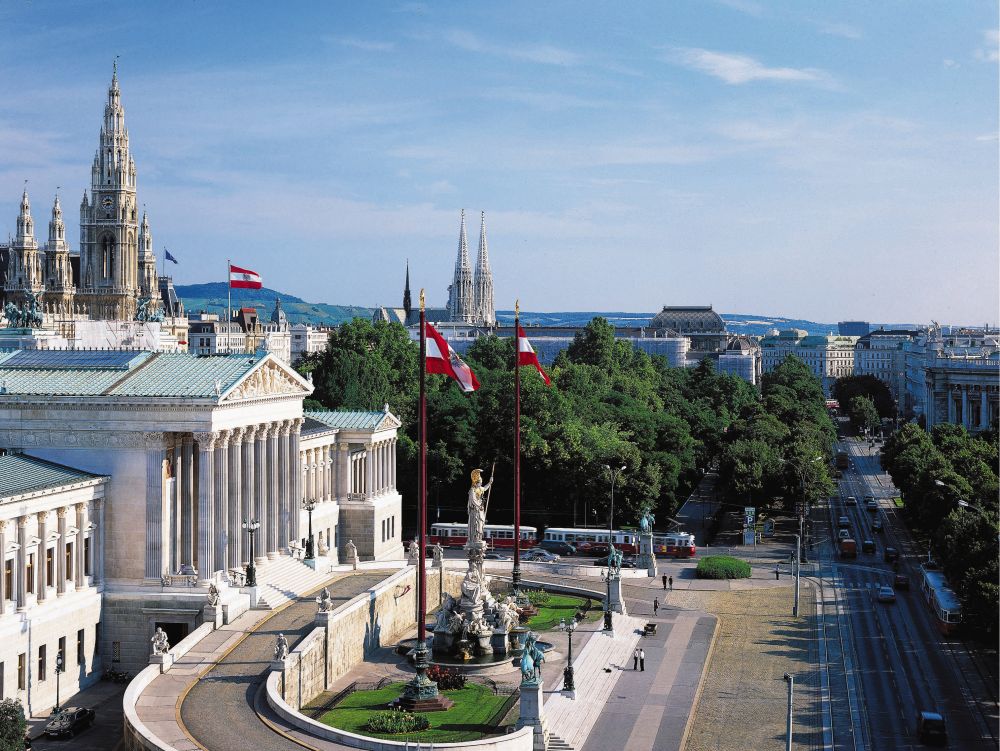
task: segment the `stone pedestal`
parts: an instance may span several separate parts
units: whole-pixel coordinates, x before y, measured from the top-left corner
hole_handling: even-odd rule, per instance
[[[493,654],[492,640],[493,636],[492,632],[488,632],[486,633],[478,634],[474,637],[477,643],[478,648],[477,655],[488,655]]]
[[[543,709],[543,682],[540,678],[536,683],[522,683],[520,687],[520,714],[517,723],[518,729],[528,726],[533,727],[533,751],[545,751],[548,745],[549,735]]]
[[[240,592],[249,596],[250,600],[250,609],[255,608],[258,598],[258,587],[241,587]]]
[[[221,603],[215,604],[217,605],[206,604],[203,610],[203,622],[209,622],[214,623],[214,627],[217,629],[221,628],[224,623],[224,612]]]
[[[311,559],[303,559],[303,563],[314,570],[322,572],[328,571],[333,563],[325,556],[316,556]]]
[[[612,612],[619,613],[625,615],[627,612],[624,597],[622,591],[622,582],[621,578],[616,578],[611,580],[610,585],[610,608]]]
[[[318,627],[322,627],[328,629],[332,620],[333,611],[320,611],[316,613],[315,624]]]
[[[640,551],[639,566],[646,568],[649,577],[653,577],[657,576],[657,563],[653,547],[653,537],[651,532],[649,533],[640,533],[639,537],[640,541]]]
[[[507,632],[497,628],[493,633],[490,642],[493,653],[501,655],[506,655],[510,650],[510,640]]]
[[[149,662],[150,665],[160,665],[160,674],[167,672],[172,667],[173,661],[173,655],[168,652],[161,655],[154,654],[150,655]]]

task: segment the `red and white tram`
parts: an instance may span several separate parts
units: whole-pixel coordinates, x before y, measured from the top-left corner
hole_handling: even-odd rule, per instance
[[[430,535],[431,544],[437,543],[444,547],[460,547],[465,545],[468,539],[468,525],[464,523],[436,523],[431,526]],[[484,526],[484,538],[490,548],[513,549],[514,545],[514,525],[488,525]],[[535,545],[537,540],[537,527],[520,525],[521,548],[526,549]]]
[[[603,555],[607,553],[607,549],[609,538],[609,531],[596,528],[561,528],[551,527],[546,529],[543,540],[566,542],[574,545],[577,549],[577,553],[585,555],[592,552]],[[617,548],[626,553],[638,553],[638,531],[632,530],[614,530],[611,534],[611,539]]]
[[[961,605],[955,592],[951,589],[943,572],[937,569],[921,565],[921,590],[925,599],[933,611],[938,629],[947,636],[957,630],[961,621]]]
[[[656,555],[675,558],[690,558],[696,555],[695,535],[681,531],[663,534],[653,534],[653,550]]]

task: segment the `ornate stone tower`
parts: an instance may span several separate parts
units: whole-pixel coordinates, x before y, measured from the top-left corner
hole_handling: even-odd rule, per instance
[[[464,210],[462,210],[458,255],[456,262],[453,282],[449,289],[448,309],[451,321],[465,323],[473,323],[474,315],[474,302],[473,275],[468,250]]]
[[[17,305],[23,304],[28,293],[37,295],[43,291],[43,278],[42,259],[39,254],[37,242],[34,236],[34,225],[26,188],[23,193],[16,225],[16,235],[10,246],[8,273],[5,289],[6,299]]]
[[[481,213],[481,229],[477,262],[474,281],[474,322],[478,325],[492,325],[496,323],[492,274],[489,263],[485,224],[485,212]]]
[[[58,193],[55,198],[49,225],[48,241],[45,248],[44,279],[44,309],[48,313],[67,317],[73,313],[74,295],[74,286],[68,246],[65,235],[65,226]]]
[[[134,318],[140,291],[138,241],[139,232],[136,201],[136,168],[129,149],[129,136],[125,124],[116,64],[108,93],[99,145],[93,162],[90,204],[85,197],[81,207],[80,277],[77,299],[83,311],[95,319],[130,320]]]
[[[156,268],[156,261],[153,249],[153,242],[146,213],[144,210],[139,236],[139,284],[141,297],[150,299],[156,308],[159,295],[159,289]]]

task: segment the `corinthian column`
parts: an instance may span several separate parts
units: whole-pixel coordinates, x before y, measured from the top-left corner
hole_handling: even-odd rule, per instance
[[[289,538],[299,540],[301,536],[299,528],[299,521],[300,517],[299,506],[302,496],[302,474],[298,466],[294,466],[290,474],[293,482],[290,495],[291,501],[289,509]],[[301,417],[291,421],[290,436],[289,458],[300,456],[300,437],[301,427],[304,421]]]
[[[58,538],[56,548],[56,556],[57,558],[55,568],[56,575],[57,597],[61,597],[65,592],[65,586],[68,573],[66,569],[66,537],[67,527],[66,516],[68,508],[64,506],[57,509],[57,522]]]
[[[48,511],[37,512],[38,537],[40,538],[36,559],[37,567],[37,576],[36,597],[38,604],[46,599],[47,571],[47,523]]]
[[[145,536],[146,547],[145,554],[144,576],[148,579],[158,579],[170,568],[166,559],[169,554],[169,543],[170,537],[164,523],[165,517],[163,490],[164,466],[166,452],[163,446],[164,433],[146,433],[146,437]],[[166,499],[168,507],[171,499]]]
[[[293,484],[291,475],[299,471],[298,463],[292,461],[290,437],[293,424],[293,420],[285,420],[280,425],[280,435],[278,439],[279,464],[278,475],[278,503],[276,524],[277,534],[277,548],[287,554],[290,538],[290,516],[291,510],[297,508],[298,500],[291,495]]]
[[[373,444],[369,443],[365,445],[364,463],[365,467],[364,484],[365,482],[364,493],[366,498],[372,499],[374,492],[374,467]]]
[[[181,486],[182,497],[181,518],[181,557],[178,563],[194,565],[195,552],[194,547],[195,519],[194,480],[194,457],[193,440],[190,435],[185,435],[182,439],[182,473],[179,479]]]
[[[215,533],[214,474],[214,452],[216,433],[204,432],[193,435],[198,445],[198,480],[197,489],[198,507],[197,530],[198,535],[197,564],[200,581],[205,584],[211,581],[217,568],[215,561]]]
[[[84,554],[85,504],[81,502],[75,504],[77,533],[76,534],[75,553],[76,561],[74,567],[74,581],[76,590],[79,591],[85,589],[84,576],[85,563],[84,562]]]
[[[279,440],[282,430],[282,423],[272,423],[268,432],[267,451],[268,463],[267,504],[267,527],[266,531],[267,549],[267,557],[274,560],[278,554],[279,523],[280,487],[280,479],[283,469],[280,464],[279,449]]]
[[[231,430],[228,458],[229,467],[228,471],[229,491],[227,500],[228,504],[228,553],[227,562],[229,568],[238,568],[243,562],[242,554],[243,544],[241,524],[249,519],[244,515],[242,498],[245,491],[242,484],[243,475],[242,462],[242,450],[245,428],[241,427]]]
[[[257,518],[255,495],[256,491],[255,479],[256,459],[256,434],[259,427],[255,425],[246,427],[242,445],[242,461],[243,465],[242,480],[242,513],[243,521],[249,521]],[[242,565],[248,564],[249,550],[249,541],[244,538]]]
[[[228,472],[229,468],[228,457],[228,447],[230,435],[230,430],[218,432],[215,448],[214,464],[214,542],[213,540],[215,569],[228,569],[228,550],[229,528],[228,524],[229,504]]]
[[[3,615],[6,609],[5,604],[7,599],[13,598],[13,593],[6,591],[6,580],[5,571],[0,570],[0,616]],[[0,520],[0,566],[6,567],[6,534],[7,520]]]
[[[18,611],[25,611],[27,604],[27,526],[29,522],[29,517],[25,515],[17,518],[17,540],[18,544],[16,573],[17,585],[17,595],[16,599]]]
[[[254,452],[254,486],[255,490],[254,505],[254,516],[260,521],[261,525],[257,540],[258,545],[255,550],[255,561],[259,566],[266,561],[266,538],[268,523],[267,512],[268,484],[268,476],[274,469],[267,464],[267,441],[271,426],[267,424],[260,424],[257,428]]]

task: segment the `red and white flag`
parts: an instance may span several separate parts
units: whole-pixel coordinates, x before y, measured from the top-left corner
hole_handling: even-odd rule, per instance
[[[256,272],[230,264],[229,266],[230,274],[230,288],[262,289],[262,283],[260,275]]]
[[[456,381],[464,392],[468,393],[479,389],[479,382],[471,369],[455,352],[441,335],[430,323],[425,323],[426,337],[426,372],[447,375]]]
[[[538,357],[528,339],[522,327],[518,323],[517,330],[517,334],[518,366],[533,365],[538,371],[547,386],[551,385],[551,380],[540,364]]]

